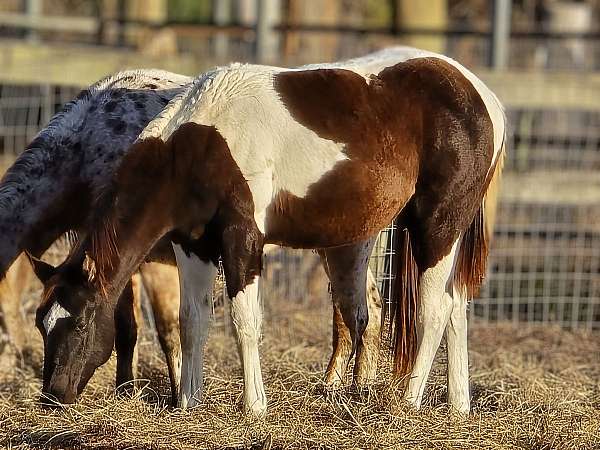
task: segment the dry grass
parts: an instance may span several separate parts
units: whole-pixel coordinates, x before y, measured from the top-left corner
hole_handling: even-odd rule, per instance
[[[470,336],[473,398],[473,413],[468,419],[450,418],[445,403],[445,379],[442,353],[429,387],[425,407],[417,413],[399,403],[385,376],[368,392],[357,392],[351,389],[331,395],[323,394],[321,378],[329,351],[329,331],[326,316],[296,312],[275,316],[267,323],[262,355],[269,410],[265,420],[251,421],[240,412],[242,386],[238,359],[233,339],[220,327],[215,327],[209,342],[205,397],[202,407],[186,412],[168,409],[168,385],[163,362],[154,342],[146,341],[141,352],[141,375],[149,380],[134,398],[116,398],[112,391],[114,359],[99,371],[76,406],[57,411],[42,410],[35,401],[39,393],[39,340],[32,331],[35,350],[22,370],[4,366],[0,383],[0,447],[24,449],[35,448],[148,448],[173,449],[188,448],[249,449],[328,448],[480,448],[585,449],[600,448],[600,336],[596,334],[563,332],[555,329],[516,329],[509,326],[491,327],[473,326]]]

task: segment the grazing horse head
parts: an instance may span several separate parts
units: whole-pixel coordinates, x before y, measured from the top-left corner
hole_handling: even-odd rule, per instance
[[[42,300],[36,311],[36,325],[42,335],[44,343],[44,357],[42,400],[50,405],[54,400],[63,403],[73,403],[96,369],[108,360],[113,349],[115,332],[114,323],[114,308],[94,292],[90,262],[83,256],[72,257],[57,268],[30,255],[29,258],[36,275],[44,285]]]

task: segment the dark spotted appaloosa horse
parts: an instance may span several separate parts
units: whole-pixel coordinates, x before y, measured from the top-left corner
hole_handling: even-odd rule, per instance
[[[18,351],[22,350],[24,340],[21,334],[24,329],[19,311],[20,293],[29,283],[29,268],[23,266],[24,257],[16,259],[24,250],[38,257],[64,233],[70,231],[82,232],[91,212],[93,198],[98,195],[100,187],[108,183],[122,156],[143,129],[165,106],[172,98],[186,87],[192,78],[157,70],[137,70],[122,72],[105,78],[83,91],[49,122],[9,169],[0,182],[0,285],[0,307],[3,311],[5,325]],[[111,319],[102,329],[102,339],[111,344],[105,348],[94,344],[91,353],[97,362],[107,359],[115,343],[117,353],[117,386],[126,385],[134,377],[133,368],[138,321],[135,314],[133,289],[129,285],[118,301],[115,312],[110,314]],[[144,276],[144,284],[152,305],[161,342],[170,372],[173,398],[177,398],[181,359],[177,319],[178,295],[173,305],[172,287],[157,284],[156,277]],[[38,322],[43,336],[50,334],[64,312],[54,307]],[[167,272],[176,290],[178,279],[172,269],[151,264],[140,267],[142,272]],[[51,267],[40,262],[36,264],[38,276],[44,281],[50,280],[53,274]],[[88,378],[97,366],[88,363],[83,378]],[[174,260],[168,240],[166,258]]]
[[[331,282],[333,299],[360,360],[363,338],[369,321],[365,287],[368,260],[377,233],[397,216],[402,232],[397,233],[398,262],[391,317],[394,323],[395,368],[410,374],[405,398],[419,407],[431,364],[445,330],[448,343],[449,403],[459,411],[469,411],[466,323],[466,302],[481,282],[487,255],[489,216],[501,167],[506,121],[499,101],[470,71],[444,56],[409,48],[395,48],[349,62],[292,69],[235,64],[203,74],[146,127],[121,163],[113,181],[99,200],[90,231],[59,269],[55,283],[45,289],[49,305],[59,303],[68,311],[61,334],[52,336],[56,364],[45,375],[45,391],[64,400],[78,385],[93,332],[106,305],[112,305],[136,268],[160,238],[170,232],[180,273],[182,291],[180,317],[183,360],[180,406],[196,404],[202,381],[201,365],[207,310],[218,258],[222,259],[244,373],[244,405],[249,412],[262,413],[266,406],[258,349],[261,325],[259,290],[263,245],[268,244],[319,249]]]

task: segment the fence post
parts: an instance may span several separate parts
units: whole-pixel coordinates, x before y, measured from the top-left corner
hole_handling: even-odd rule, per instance
[[[221,26],[231,25],[231,0],[213,0],[213,16],[215,24]],[[229,37],[227,33],[219,32],[215,34],[214,41],[214,53],[217,58],[219,58],[219,62],[222,62],[221,59],[225,59],[228,55]]]
[[[510,38],[511,22],[512,0],[494,0],[493,21],[492,42],[491,55],[491,65],[493,69],[500,70],[505,69],[508,63]]]
[[[26,0],[25,7],[26,13],[31,20],[34,21],[39,18],[42,11],[42,4],[41,0]],[[39,41],[39,33],[34,29],[30,29],[27,33],[28,41],[35,42]]]
[[[279,13],[280,2],[277,0],[257,0],[257,7],[256,30],[256,44],[255,51],[257,62],[272,62],[276,60],[278,47],[278,36],[277,32],[274,28],[275,23],[280,14]]]

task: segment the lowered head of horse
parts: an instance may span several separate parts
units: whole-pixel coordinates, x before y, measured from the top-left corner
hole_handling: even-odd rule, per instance
[[[44,343],[44,355],[42,403],[51,405],[57,401],[61,403],[73,403],[86,385],[96,369],[109,360],[114,344],[115,333],[114,316],[114,308],[94,294],[89,263],[84,253],[72,254],[69,260],[57,267],[29,255],[30,260],[37,276],[45,284],[42,300],[36,311],[36,326],[42,335]]]

